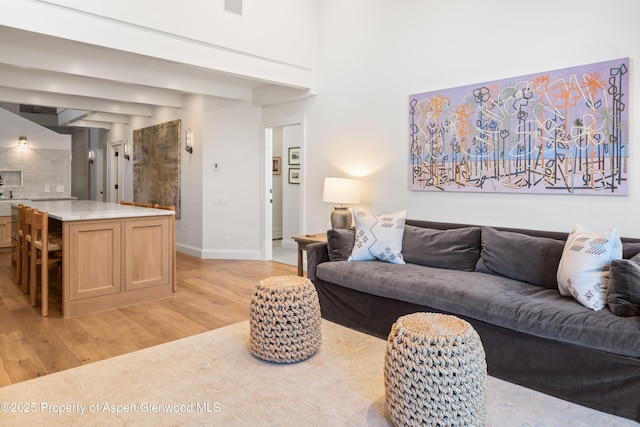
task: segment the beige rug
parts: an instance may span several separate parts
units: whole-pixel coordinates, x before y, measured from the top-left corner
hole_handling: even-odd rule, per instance
[[[323,343],[318,353],[306,361],[290,365],[281,365],[262,361],[253,357],[248,350],[249,324],[244,322],[195,336],[14,385],[0,388],[1,415],[0,424],[4,426],[119,426],[389,426],[385,411],[383,377],[384,341],[323,320]],[[638,426],[634,422],[575,405],[489,377],[488,396],[488,426],[586,426]]]

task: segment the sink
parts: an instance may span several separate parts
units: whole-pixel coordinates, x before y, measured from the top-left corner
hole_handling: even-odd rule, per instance
[[[24,202],[30,200],[22,199],[0,199],[0,217],[7,216],[11,216],[11,205],[15,203],[19,203]]]

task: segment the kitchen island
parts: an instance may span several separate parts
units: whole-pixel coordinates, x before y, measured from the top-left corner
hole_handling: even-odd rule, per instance
[[[59,226],[62,232],[63,255],[62,270],[62,313],[65,318],[151,301],[171,296],[177,279],[174,275],[173,243],[175,239],[172,226],[174,211],[83,200],[30,202],[29,207],[48,212],[51,230]]]

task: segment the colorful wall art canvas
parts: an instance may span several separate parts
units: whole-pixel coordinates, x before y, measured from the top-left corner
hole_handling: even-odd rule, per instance
[[[175,206],[177,219],[181,218],[180,199],[180,174],[181,120],[176,120],[133,131],[133,181],[134,201],[142,203],[149,203],[167,206]]]
[[[410,149],[409,168],[409,190],[565,194],[596,194],[627,195],[629,150],[628,129],[629,58],[621,59],[454,88],[417,94],[409,96]]]

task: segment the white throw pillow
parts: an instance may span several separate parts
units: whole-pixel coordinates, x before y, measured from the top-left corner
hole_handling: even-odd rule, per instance
[[[594,233],[577,223],[567,239],[559,265],[557,275],[557,280],[560,293],[565,296],[572,296],[584,306],[597,311],[603,309],[606,305],[606,294],[609,276],[609,267],[612,260],[622,258],[622,244],[616,228],[598,233]]]
[[[356,226],[355,243],[348,261],[364,261],[377,259],[396,264],[405,264],[402,254],[402,243],[405,225],[406,210],[394,213],[381,215],[375,215],[354,207],[353,212]]]

